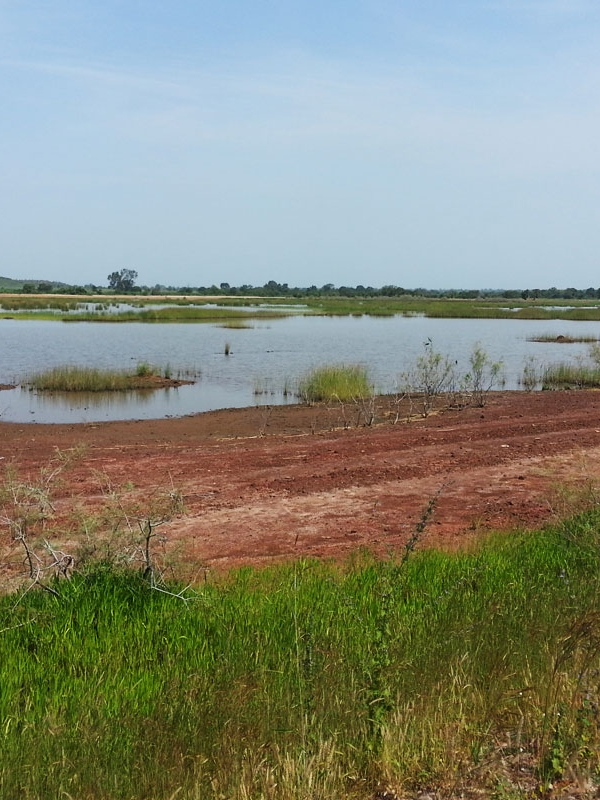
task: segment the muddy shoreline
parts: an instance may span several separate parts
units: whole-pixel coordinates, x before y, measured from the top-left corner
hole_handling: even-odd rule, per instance
[[[430,499],[439,493],[435,511],[419,546],[455,548],[491,530],[538,526],[594,501],[600,477],[600,392],[504,392],[491,395],[485,408],[443,409],[426,418],[414,417],[415,408],[395,404],[392,398],[377,398],[375,424],[366,427],[358,407],[280,406],[224,410],[175,419],[64,425],[0,423],[0,463],[33,480],[57,453],[77,447],[80,453],[55,488],[57,515],[65,518],[74,507],[92,510],[104,501],[108,485],[128,502],[142,504],[161,493],[175,491],[183,499],[183,509],[162,529],[173,558],[186,579],[195,579],[205,569],[225,569],[243,564],[259,565],[300,556],[343,558],[361,547],[380,555],[402,548]],[[4,537],[2,558],[5,579],[18,570],[11,543]],[[77,530],[63,534],[71,548],[77,546]]]

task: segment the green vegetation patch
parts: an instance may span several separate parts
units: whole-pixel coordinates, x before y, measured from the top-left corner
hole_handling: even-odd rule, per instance
[[[575,336],[568,334],[541,334],[526,338],[527,341],[543,343],[554,343],[563,344],[584,343],[589,344],[598,343],[598,337],[586,335],[582,336]]]
[[[581,356],[573,363],[560,362],[546,366],[539,377],[543,388],[548,389],[579,389],[600,388],[600,342],[594,340],[589,344],[587,360]]]
[[[31,375],[26,382],[29,388],[44,392],[108,392],[158,388],[169,384],[172,380],[169,366],[161,372],[144,361],[137,365],[134,375],[118,370],[108,370],[96,368],[73,366],[61,366]]]
[[[383,786],[402,797],[421,786],[449,797],[450,787],[479,785],[491,797],[499,781],[544,796],[551,783],[574,774],[593,788],[600,782],[600,514],[596,509],[554,528],[499,537],[472,551],[455,554],[427,551],[376,561],[366,554],[341,567],[307,560],[263,570],[243,569],[182,594],[176,585],[159,592],[138,572],[119,570],[101,563],[52,584],[55,594],[32,589],[0,600],[0,796],[30,799],[43,797],[136,798],[203,800],[307,800],[314,798],[373,798]]]
[[[543,387],[547,389],[562,389],[566,388],[583,389],[596,388],[600,387],[600,367],[592,365],[582,364],[558,363],[547,366],[543,371],[541,379]]]
[[[149,322],[153,323],[168,322],[207,322],[238,321],[242,322],[259,319],[275,319],[290,316],[290,312],[274,309],[258,309],[247,311],[219,306],[207,308],[208,307],[189,305],[184,305],[165,308],[145,308],[139,311],[127,311],[107,313],[86,312],[73,314],[63,317],[64,321],[80,322],[85,321],[114,322]]]
[[[374,390],[366,368],[360,365],[341,365],[318,366],[299,381],[298,396],[305,402],[313,403],[334,401],[345,402],[367,398],[373,396]]]
[[[9,315],[11,311],[19,311],[19,318],[44,319],[54,310],[50,318],[68,321],[144,322],[216,322],[234,319],[238,316],[243,319],[277,318],[298,314],[329,316],[365,315],[382,317],[398,315],[421,315],[434,318],[527,319],[600,320],[600,302],[596,299],[511,299],[476,296],[468,298],[414,294],[386,295],[308,295],[301,293],[297,295],[217,297],[198,296],[106,295],[86,295],[85,302],[77,296],[17,295],[2,298],[0,317]],[[105,305],[109,303],[124,303],[139,309],[108,313]],[[97,305],[77,312],[77,308],[83,302]]]

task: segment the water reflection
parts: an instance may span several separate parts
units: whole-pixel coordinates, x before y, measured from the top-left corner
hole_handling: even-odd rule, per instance
[[[126,405],[136,405],[143,406],[149,403],[162,392],[166,393],[176,391],[176,388],[154,389],[134,389],[125,391],[101,392],[33,392],[36,398],[36,403],[42,410],[45,406],[50,409],[54,408],[65,407],[73,409],[82,409],[106,407],[111,408],[120,408]],[[20,392],[31,392],[28,389],[21,387]]]

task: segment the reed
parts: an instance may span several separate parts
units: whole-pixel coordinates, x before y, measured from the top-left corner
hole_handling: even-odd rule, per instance
[[[346,402],[364,399],[372,396],[374,391],[366,368],[360,365],[328,365],[315,368],[300,380],[298,388],[298,395],[303,401],[308,403],[338,401]]]
[[[106,313],[87,312],[72,314],[62,317],[63,321],[72,322],[92,321],[101,322],[144,322],[149,323],[172,322],[237,322],[246,323],[251,320],[272,319],[282,318],[290,315],[289,312],[264,308],[247,311],[219,306],[209,308],[201,306],[186,305],[164,308],[144,308],[139,311],[129,311]]]
[[[62,297],[32,296],[25,295],[13,295],[0,298],[0,309],[8,311],[29,311],[39,309],[50,309],[58,311],[69,311],[74,310],[80,306],[82,302],[81,299]]]
[[[260,571],[246,568],[204,584],[186,601],[153,589],[140,573],[121,571],[102,563],[58,584],[59,596],[33,591],[0,599],[0,714],[4,732],[0,744],[0,796],[7,797],[156,798],[307,800],[327,797],[368,798],[426,787],[448,797],[451,787],[479,784],[480,794],[491,796],[503,782],[543,793],[551,782],[569,773],[594,786],[600,781],[600,728],[598,672],[600,668],[600,512],[595,509],[554,528],[494,538],[471,551],[451,554],[428,550],[377,562],[365,553],[340,566],[305,560]]]
[[[145,377],[152,376],[157,374],[157,370],[153,367],[146,361],[142,361],[137,364],[135,372],[135,377]]]
[[[382,296],[366,297],[302,297],[295,305],[291,297],[230,297],[210,298],[195,296],[142,297],[94,296],[78,297],[72,296],[12,295],[1,298],[0,317],[10,316],[12,311],[17,311],[20,319],[58,319],[66,321],[147,322],[213,322],[231,324],[265,318],[269,319],[301,314],[336,316],[369,316],[420,315],[439,318],[526,319],[600,320],[600,302],[592,300],[508,300],[504,299],[427,297],[407,295],[395,297]],[[108,303],[114,305],[121,302],[138,309],[108,314]],[[76,312],[86,302],[87,309]]]
[[[58,366],[45,371],[31,374],[25,383],[30,389],[42,392],[86,392],[95,393],[102,392],[125,391],[133,389],[151,388],[156,385],[156,378],[160,376],[161,371],[146,362],[140,362],[136,368],[134,374],[119,370],[113,370],[76,366]],[[165,380],[169,380],[171,371],[170,367],[166,367],[163,373]]]
[[[600,366],[592,364],[578,363],[557,363],[546,366],[542,374],[541,382],[543,387],[548,389],[567,388],[583,389],[600,387]]]
[[[599,342],[598,337],[585,335],[581,336],[575,336],[568,334],[565,335],[561,334],[542,334],[531,337],[527,337],[527,341],[543,343],[552,343],[565,344],[580,343],[593,344]]]

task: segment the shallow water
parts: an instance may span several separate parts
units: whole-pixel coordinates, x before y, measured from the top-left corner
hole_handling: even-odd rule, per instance
[[[169,364],[173,376],[190,371],[201,375],[194,385],[159,391],[80,396],[37,393],[23,388],[0,392],[0,419],[15,422],[72,422],[154,418],[185,415],[220,408],[289,402],[294,399],[284,393],[284,387],[293,388],[304,373],[318,364],[359,363],[368,367],[377,391],[391,392],[396,388],[399,374],[410,369],[416,358],[424,352],[424,343],[431,340],[435,349],[456,360],[459,371],[467,372],[469,355],[478,341],[493,360],[503,360],[506,389],[516,389],[526,358],[534,356],[540,366],[557,361],[573,360],[587,353],[587,344],[532,343],[526,339],[538,335],[600,336],[600,322],[580,322],[516,320],[433,319],[424,317],[313,317],[295,316],[266,322],[251,321],[248,329],[225,328],[218,324],[66,323],[55,321],[0,320],[0,383],[23,383],[33,372],[68,364],[134,370],[137,363],[144,360],[162,369]],[[225,355],[226,343],[230,348],[230,356]]]

